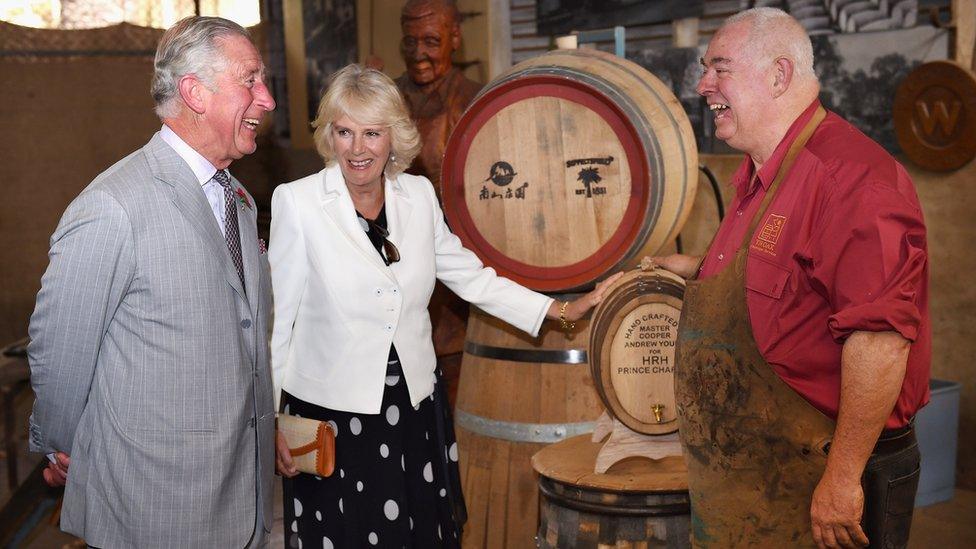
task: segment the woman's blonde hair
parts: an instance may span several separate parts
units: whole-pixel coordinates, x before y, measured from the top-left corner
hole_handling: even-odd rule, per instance
[[[312,123],[316,148],[328,166],[336,160],[332,131],[335,121],[343,116],[348,116],[360,124],[387,127],[391,129],[391,151],[394,159],[386,163],[385,176],[393,179],[410,165],[421,149],[421,140],[415,124],[410,117],[404,100],[394,82],[382,72],[356,64],[351,64],[332,74],[330,84],[320,102],[316,118]]]

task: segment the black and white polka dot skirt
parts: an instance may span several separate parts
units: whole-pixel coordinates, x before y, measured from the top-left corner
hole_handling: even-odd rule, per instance
[[[327,479],[302,473],[292,479],[283,479],[285,547],[298,549],[379,547],[388,548],[454,548],[460,546],[460,524],[464,521],[463,501],[458,488],[457,446],[446,403],[441,382],[432,397],[424,399],[416,409],[412,406],[395,350],[391,349],[381,413],[377,415],[361,414],[331,410],[303,401],[283,391],[282,404],[287,413],[331,422],[336,433],[336,468]]]

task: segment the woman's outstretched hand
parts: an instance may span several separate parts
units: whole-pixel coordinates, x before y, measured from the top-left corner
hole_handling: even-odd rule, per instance
[[[606,290],[625,273],[621,272],[611,276],[597,284],[594,290],[572,301],[568,302],[565,309],[565,319],[570,322],[576,321],[584,316],[589,310],[603,301]],[[558,301],[554,301],[550,306],[546,317],[553,319],[560,319],[560,312],[563,302]]]

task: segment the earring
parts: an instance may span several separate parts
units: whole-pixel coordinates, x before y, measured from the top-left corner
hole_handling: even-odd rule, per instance
[[[394,153],[392,152],[390,153],[389,162],[394,163],[395,163],[396,158]]]

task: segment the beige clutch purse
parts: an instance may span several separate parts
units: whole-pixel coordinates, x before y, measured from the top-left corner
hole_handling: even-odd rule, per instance
[[[330,426],[327,422],[293,416],[284,414],[280,414],[277,419],[277,428],[283,434],[288,446],[295,465],[298,471],[328,478],[332,473],[335,465],[335,436]]]

